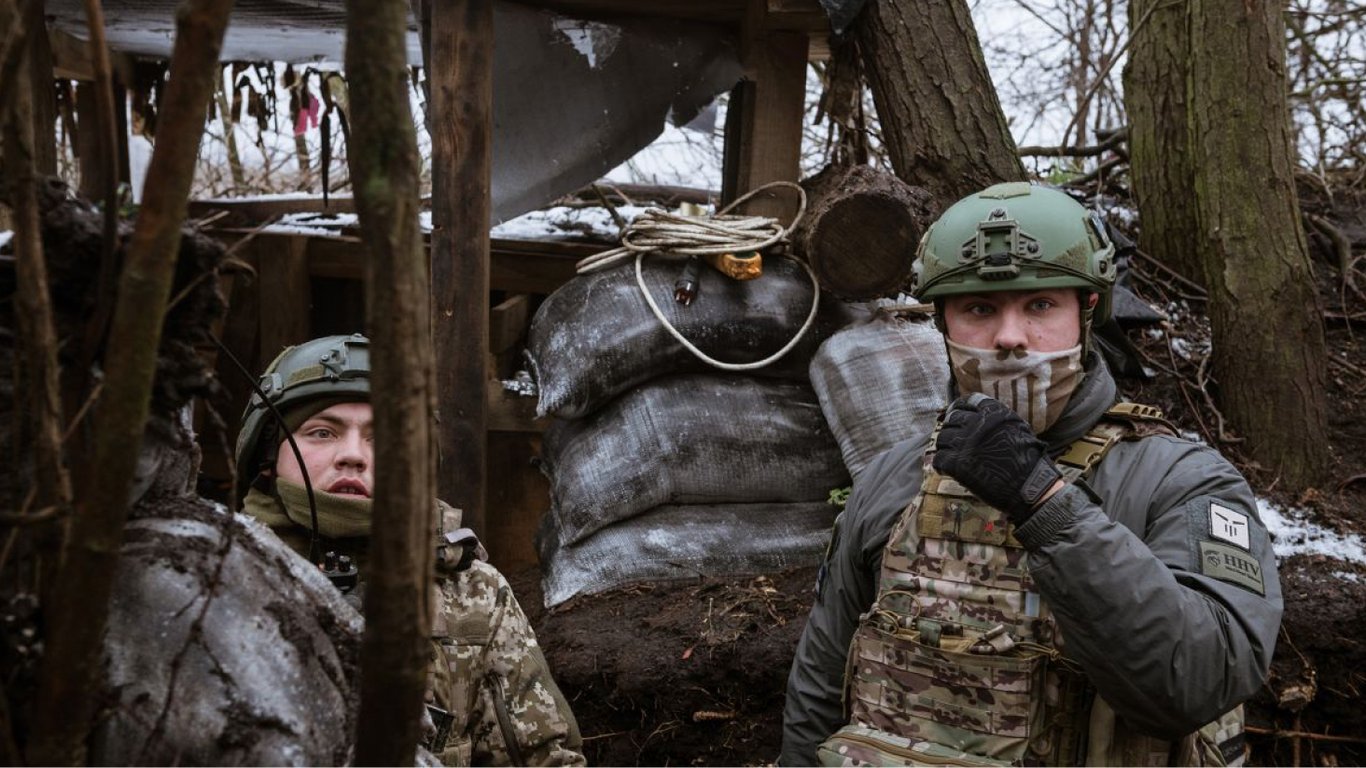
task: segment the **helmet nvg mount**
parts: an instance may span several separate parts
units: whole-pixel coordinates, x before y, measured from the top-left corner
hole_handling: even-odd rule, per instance
[[[257,384],[276,409],[283,412],[313,400],[347,398],[369,401],[370,379],[369,340],[360,334],[323,337],[286,348],[267,368]],[[235,502],[241,503],[255,478],[255,461],[262,447],[261,440],[276,420],[259,394],[253,394],[243,414],[235,452],[238,476],[234,493]]]
[[[915,297],[925,302],[953,295],[1072,287],[1094,291],[1100,298],[1093,315],[1095,322],[1104,322],[1110,312],[1112,287],[1116,277],[1115,248],[1098,216],[1061,191],[1024,182],[998,184],[956,202],[926,232],[919,245],[915,265]]]

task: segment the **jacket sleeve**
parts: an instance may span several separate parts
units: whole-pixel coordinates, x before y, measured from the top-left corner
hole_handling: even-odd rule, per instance
[[[458,764],[468,753],[468,764],[540,766],[584,765],[581,738],[573,713],[551,676],[532,628],[503,575],[488,564],[477,561],[454,577],[456,599],[443,606],[444,619],[457,641],[456,652],[445,654],[455,690],[471,691],[469,712],[441,756],[444,762],[454,760]],[[468,744],[462,751],[449,748],[460,742]]]
[[[1270,538],[1259,517],[1252,491],[1238,471],[1214,450],[1172,437],[1157,436],[1117,445],[1098,468],[1090,487],[1075,484],[1058,492],[1015,533],[1029,552],[1029,568],[1062,631],[1065,654],[1081,664],[1101,697],[1134,728],[1158,738],[1175,739],[1195,731],[1253,695],[1266,679],[1284,606]]]
[[[797,647],[788,682],[783,721],[782,749],[779,762],[783,766],[817,765],[816,750],[820,743],[846,723],[842,700],[848,647],[860,615],[872,605],[883,550],[893,523],[919,490],[922,475],[920,461],[925,447],[924,440],[901,442],[884,452],[860,474],[844,512],[836,520],[829,549],[818,578],[816,599]]]

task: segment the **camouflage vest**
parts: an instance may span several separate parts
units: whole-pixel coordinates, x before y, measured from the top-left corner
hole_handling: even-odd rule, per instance
[[[825,765],[1079,765],[1210,764],[1193,735],[1176,744],[1145,737],[1116,724],[1116,716],[1090,688],[1080,668],[1064,656],[1064,642],[1046,604],[1036,590],[1022,549],[1003,513],[981,501],[955,480],[932,470],[932,450],[924,457],[924,480],[918,494],[892,528],[883,556],[877,601],[862,618],[852,640],[846,674],[845,702],[851,723],[821,745],[819,755]],[[1117,441],[1147,431],[1141,421],[1162,419],[1157,409],[1122,402],[1059,458],[1057,465],[1069,483],[1089,472]]]

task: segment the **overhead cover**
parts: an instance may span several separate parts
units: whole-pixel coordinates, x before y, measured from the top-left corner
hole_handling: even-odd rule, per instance
[[[509,2],[495,2],[494,26],[492,224],[498,223],[545,204],[592,181],[648,145],[661,133],[666,119],[683,126],[740,78],[741,70],[734,41],[720,28],[677,21],[626,20],[618,23],[588,22]],[[292,63],[342,63],[344,56],[345,3],[341,0],[239,0],[234,7],[222,54],[223,61],[288,61]],[[113,50],[146,57],[169,58],[174,43],[175,0],[104,0],[107,42]],[[76,37],[87,38],[82,0],[47,0],[46,11],[53,24]],[[415,23],[409,22],[408,62],[420,67],[421,53]]]

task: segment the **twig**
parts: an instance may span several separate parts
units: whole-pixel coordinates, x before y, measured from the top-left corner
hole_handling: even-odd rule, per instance
[[[1366,743],[1366,738],[1323,734],[1300,730],[1285,730],[1268,728],[1250,725],[1246,725],[1245,730],[1249,733],[1271,736],[1275,738],[1294,738],[1341,743]]]
[[[1206,386],[1209,380],[1206,373],[1209,356],[1207,355],[1201,358],[1197,369],[1196,379],[1197,387],[1201,391],[1208,406],[1216,419],[1218,439],[1221,443],[1243,443],[1246,438],[1229,435],[1226,431],[1224,418],[1214,402]]]
[[[35,524],[54,519],[65,512],[62,507],[50,506],[29,513],[17,512],[0,512],[0,525],[13,526],[22,526]]]
[[[606,195],[597,184],[589,185],[601,202],[602,206],[606,208],[619,230],[619,234],[618,239],[620,239],[620,231],[625,229],[627,223],[623,216],[618,212],[616,208],[609,200]]]
[[[62,435],[62,441],[65,442],[69,440],[94,403],[98,400],[103,388],[104,384],[103,380],[99,380],[70,422]]]
[[[1212,436],[1200,415],[1199,409],[1195,405],[1187,390],[1187,382],[1183,379],[1179,379],[1181,393],[1197,424],[1202,435],[1206,441],[1213,443]],[[1179,369],[1171,343],[1171,337],[1168,333],[1166,347],[1171,364],[1174,371]]]
[[[1020,156],[1083,157],[1098,156],[1122,143],[1127,137],[1127,130],[1116,130],[1103,141],[1093,146],[1072,147],[1064,145],[1054,146],[1028,146],[1018,147],[1016,151]]]

